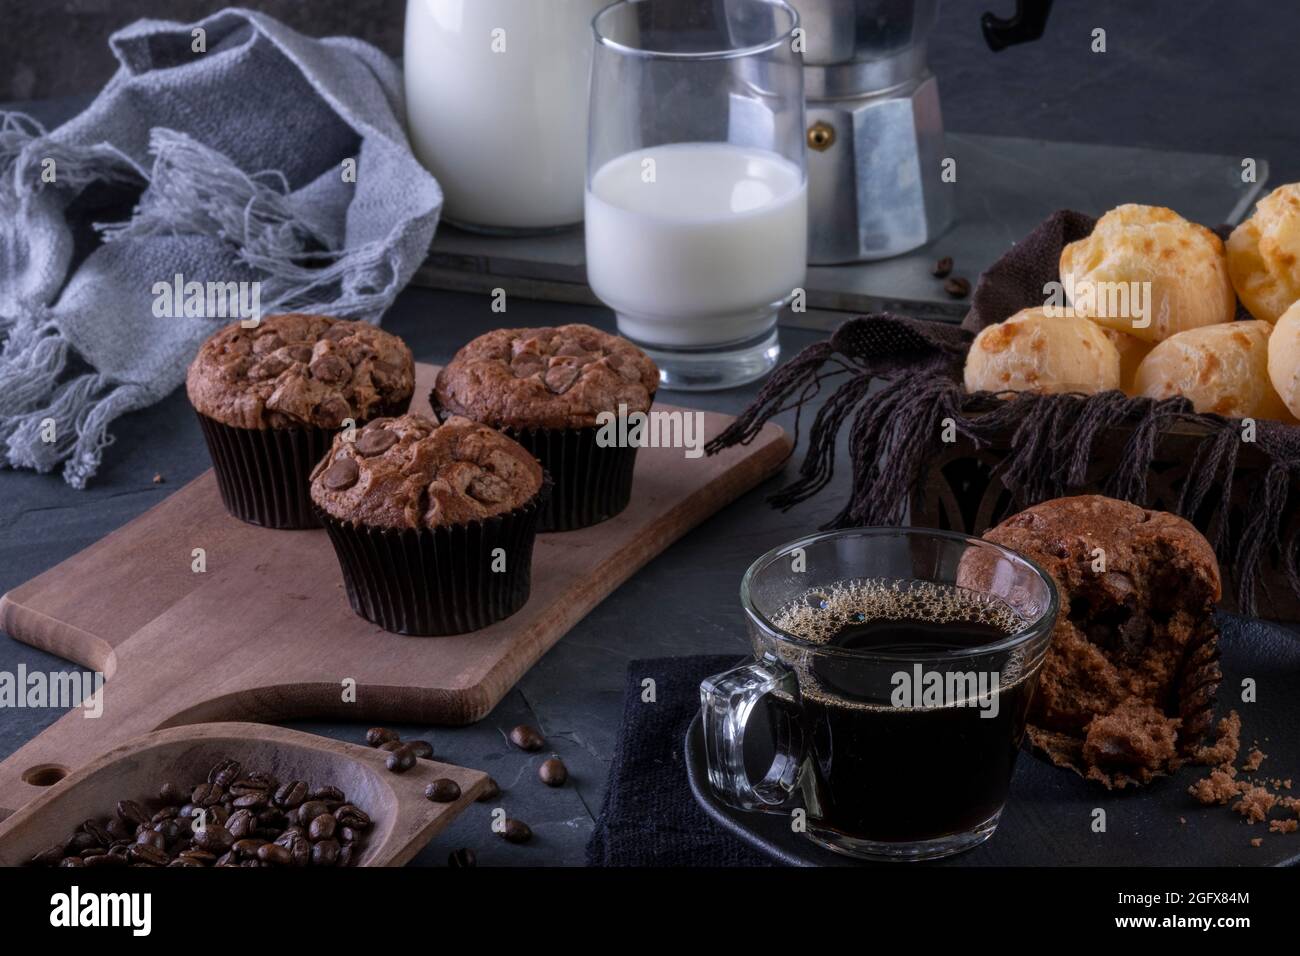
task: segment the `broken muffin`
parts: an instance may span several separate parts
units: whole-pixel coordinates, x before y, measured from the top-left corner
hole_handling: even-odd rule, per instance
[[[985,533],[983,538],[1020,552],[1040,564],[1058,586],[1061,608],[1029,715],[1028,736],[1032,746],[1058,766],[1067,767],[1110,788],[1147,783],[1190,760],[1212,725],[1214,695],[1221,677],[1214,610],[1222,588],[1213,549],[1192,524],[1177,516],[1094,494],[1046,501],[1011,517]]]

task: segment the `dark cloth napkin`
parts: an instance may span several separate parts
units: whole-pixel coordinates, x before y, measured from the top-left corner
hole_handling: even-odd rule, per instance
[[[684,754],[684,740],[687,728],[699,708],[699,686],[702,679],[737,665],[737,656],[695,656],[631,661],[624,686],[624,709],[604,802],[587,850],[588,866],[765,866],[773,863],[714,824],[695,801],[688,786]],[[654,680],[655,702],[642,702],[644,682],[647,677]]]

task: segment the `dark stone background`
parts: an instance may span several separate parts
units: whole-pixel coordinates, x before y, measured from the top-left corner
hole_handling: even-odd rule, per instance
[[[1300,120],[1296,104],[1295,47],[1300,31],[1300,3],[1282,0],[1057,0],[1043,40],[994,55],[984,45],[977,21],[986,8],[1005,16],[1015,8],[1011,0],[946,0],[932,44],[931,62],[940,80],[947,126],[954,130],[1082,142],[1099,142],[1269,158],[1273,184],[1300,179]],[[142,16],[192,20],[227,6],[217,0],[5,0],[6,27],[0,33],[0,102],[49,98],[93,91],[110,76],[115,64],[104,42],[110,31]],[[400,54],[404,0],[249,0],[243,5],[266,11],[313,35],[348,34],[365,37],[395,55]],[[1089,48],[1093,27],[1107,29],[1108,53],[1095,55]]]

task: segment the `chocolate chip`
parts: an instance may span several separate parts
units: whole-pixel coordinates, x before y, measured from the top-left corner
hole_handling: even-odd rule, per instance
[[[311,360],[309,370],[312,376],[319,381],[329,384],[342,384],[350,379],[352,370],[350,365],[340,356],[329,351]]]
[[[563,394],[575,383],[581,370],[576,366],[568,364],[556,364],[549,368],[543,378],[548,389],[557,394]]]
[[[946,278],[951,273],[953,266],[953,261],[951,257],[942,257],[935,262],[932,268],[932,274],[938,278]]]
[[[344,457],[333,462],[322,477],[322,483],[328,490],[344,490],[355,484],[359,478],[359,470],[357,464],[352,459]]]
[[[352,411],[347,401],[337,395],[331,395],[318,404],[314,410],[314,415],[317,421],[322,427],[331,428],[337,428],[348,418],[352,416]]]
[[[355,446],[358,452],[364,456],[371,456],[381,454],[397,443],[398,437],[394,432],[381,428],[368,428],[356,439]]]
[[[954,276],[945,281],[943,287],[945,292],[954,298],[964,298],[969,295],[971,288],[969,280],[959,276]]]
[[[517,819],[507,818],[499,835],[508,842],[519,844],[528,842],[532,836],[532,831],[527,824]]]
[[[544,370],[544,362],[541,357],[533,353],[521,353],[512,360],[511,365],[512,373],[519,378],[529,377]]]
[[[539,779],[548,786],[553,787],[562,786],[568,778],[566,765],[557,757],[551,757],[541,764],[538,771]]]
[[[431,801],[441,803],[449,803],[458,800],[461,795],[461,788],[455,781],[448,778],[440,778],[430,783],[425,789],[425,797]]]
[[[469,848],[460,848],[451,852],[448,857],[448,866],[452,868],[471,868],[477,866],[477,860],[475,852]]]
[[[545,740],[537,730],[527,725],[518,725],[510,731],[509,738],[514,745],[525,751],[533,751],[540,750],[545,744]]]
[[[374,747],[378,747],[382,744],[399,739],[399,735],[394,731],[390,729],[382,727],[373,727],[366,731],[366,741],[368,746]]]

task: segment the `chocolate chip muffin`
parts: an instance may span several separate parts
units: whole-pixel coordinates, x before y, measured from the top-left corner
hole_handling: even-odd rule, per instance
[[[316,527],[307,487],[308,474],[327,450],[335,428],[406,411],[414,390],[414,364],[410,351],[399,338],[366,323],[305,314],[284,314],[265,317],[255,328],[245,328],[237,321],[208,338],[187,370],[187,394],[196,411],[211,454],[222,499],[230,513],[250,523],[277,528]]]
[[[517,611],[529,595],[531,558],[539,510],[549,488],[542,468],[530,453],[499,431],[456,415],[441,422],[419,414],[373,420],[351,436],[342,431],[311,474],[310,496],[337,552],[352,610],[389,631],[415,635],[444,635],[478,630]]]
[[[1033,746],[1059,766],[1067,767],[1110,788],[1147,783],[1190,760],[1212,724],[1214,695],[1221,678],[1214,613],[1221,587],[1217,562],[1209,544],[1189,521],[1102,496],[1089,495],[1048,501],[1021,512],[986,532],[982,537],[1022,553],[1041,565],[1055,580],[1062,605],[1029,716],[1028,736]]]
[[[442,413],[465,416],[503,430],[539,458],[554,482],[553,494],[542,516],[540,531],[572,530],[601,522],[623,511],[630,499],[637,447],[621,447],[601,440],[601,425],[612,416],[649,412],[660,376],[652,360],[630,342],[586,325],[574,324],[551,328],[499,329],[479,337],[464,346],[440,373],[430,403]]]

